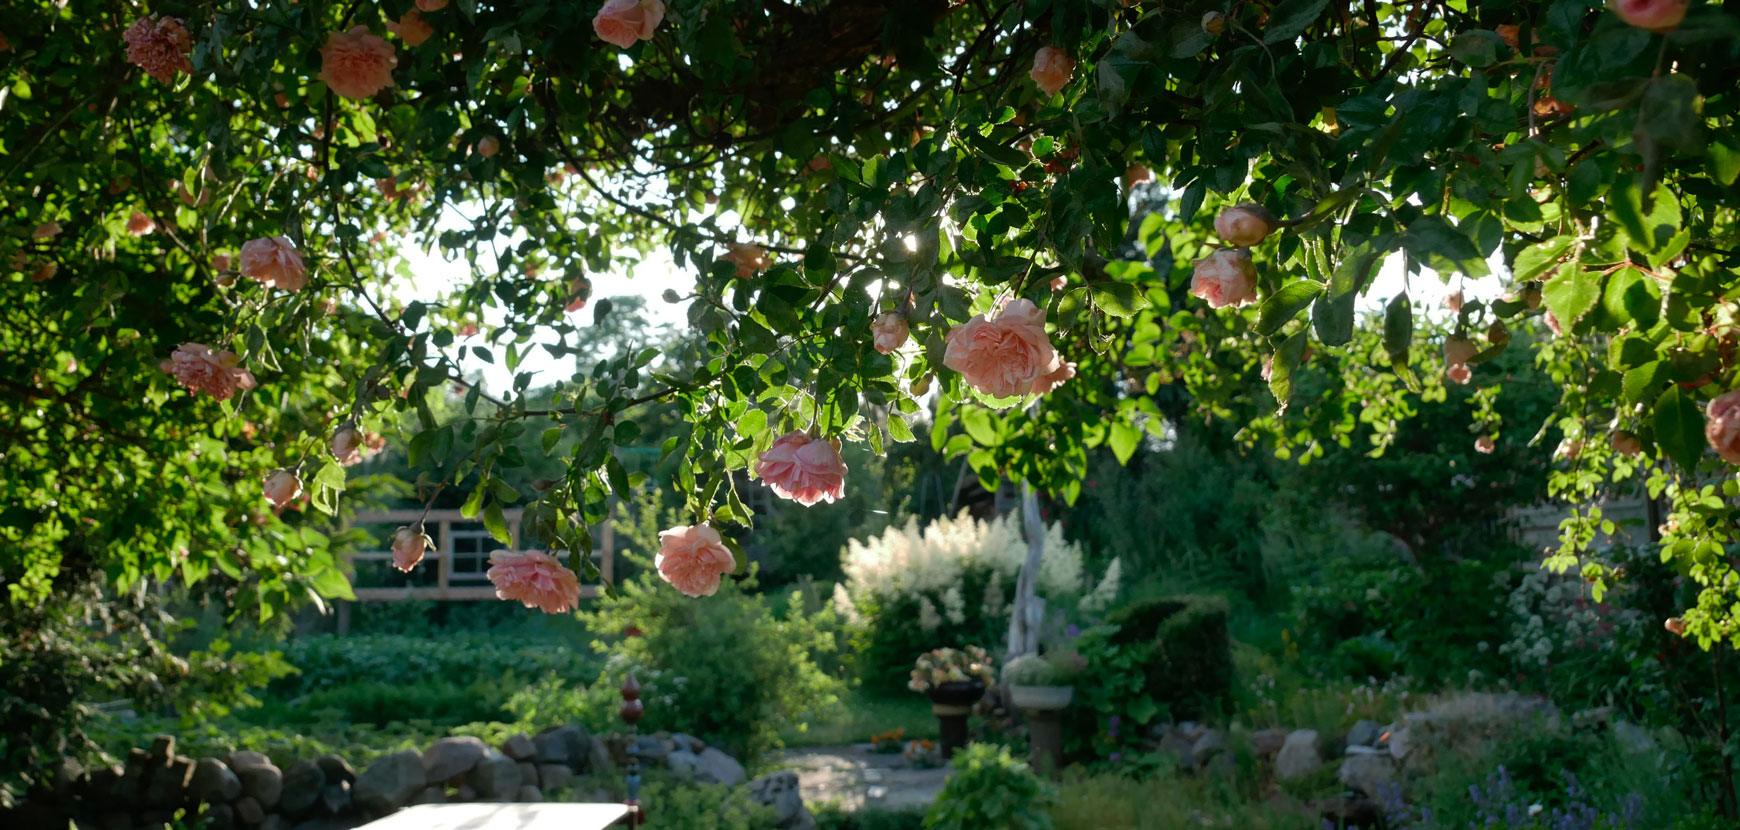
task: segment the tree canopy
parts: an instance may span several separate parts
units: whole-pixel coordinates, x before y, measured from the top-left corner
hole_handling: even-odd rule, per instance
[[[1006,476],[1074,501],[1093,447],[1127,458],[1171,416],[1239,419],[1246,439],[1308,461],[1327,444],[1370,440],[1381,454],[1415,397],[1467,382],[1482,413],[1504,384],[1486,362],[1525,343],[1559,389],[1546,424],[1490,423],[1488,449],[1563,438],[1559,492],[1580,505],[1631,479],[1669,500],[1662,551],[1708,589],[1683,622],[1702,641],[1739,638],[1733,561],[1740,439],[1734,384],[1740,22],[1731,6],[1658,0],[1519,2],[1113,2],[1109,0],[616,0],[574,3],[443,0],[98,3],[37,0],[0,23],[0,226],[3,576],[14,602],[38,602],[58,580],[100,574],[120,585],[224,575],[262,608],[349,591],[321,520],[344,496],[347,458],[365,433],[415,412],[408,448],[422,499],[456,488],[494,530],[505,506],[526,506],[529,536],[550,551],[586,551],[611,495],[636,484],[611,448],[637,445],[642,404],[674,405],[688,426],[663,443],[694,524],[750,522],[733,482],[784,434],[870,445],[915,440],[915,424],[993,484]],[[528,354],[585,355],[613,309],[590,298],[590,276],[646,268],[656,253],[695,278],[692,292],[666,292],[707,352],[678,366],[652,347],[611,355],[534,394]],[[545,451],[562,446],[564,475],[529,493],[505,482],[534,423]],[[464,262],[469,278],[437,298],[413,299],[408,247]],[[1415,301],[1423,280],[1502,280],[1506,299],[1430,309]],[[1571,568],[1604,519],[1579,506],[1550,565]],[[1403,271],[1405,290],[1377,298],[1375,274],[1387,264]],[[466,379],[479,362],[514,373],[504,389]],[[428,402],[452,394],[464,415],[438,420]],[[1581,562],[1597,591],[1618,576]]]

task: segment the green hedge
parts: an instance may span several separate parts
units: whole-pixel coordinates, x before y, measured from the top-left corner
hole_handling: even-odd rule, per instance
[[[1110,641],[1116,645],[1146,649],[1141,665],[1147,691],[1157,703],[1167,706],[1174,718],[1199,718],[1222,709],[1232,689],[1233,667],[1228,629],[1228,606],[1224,598],[1211,596],[1183,596],[1140,599],[1111,612],[1105,623],[1118,629]]]

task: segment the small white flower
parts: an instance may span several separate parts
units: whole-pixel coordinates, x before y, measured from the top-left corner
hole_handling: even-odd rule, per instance
[[[1528,811],[1528,815],[1532,817],[1536,816],[1544,810],[1543,805],[1539,803],[1536,803],[1529,806]]]

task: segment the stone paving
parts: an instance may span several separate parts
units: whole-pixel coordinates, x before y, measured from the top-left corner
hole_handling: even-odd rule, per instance
[[[811,806],[832,802],[853,811],[869,807],[896,809],[929,806],[940,791],[948,773],[947,767],[916,769],[899,753],[877,753],[867,744],[811,747],[786,751],[784,766],[798,772],[803,800]]]

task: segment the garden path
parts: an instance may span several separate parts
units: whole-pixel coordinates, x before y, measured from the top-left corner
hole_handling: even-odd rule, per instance
[[[913,767],[900,753],[876,753],[866,744],[809,747],[787,750],[783,765],[798,773],[802,795],[806,804],[837,802],[844,810],[856,810],[868,807],[902,808],[927,806],[935,800],[948,774],[947,767],[922,769]]]

